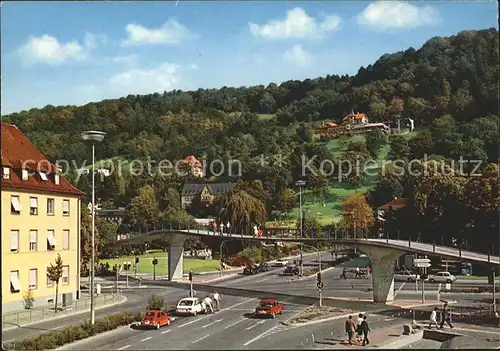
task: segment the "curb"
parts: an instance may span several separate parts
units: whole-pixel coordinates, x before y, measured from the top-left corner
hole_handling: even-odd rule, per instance
[[[424,330],[416,332],[416,333],[403,338],[399,338],[377,346],[380,348],[389,349],[399,349],[417,341],[421,340],[423,337],[423,331]]]
[[[63,345],[58,348],[54,350],[57,351],[63,350],[68,347],[73,347],[84,343],[89,341],[90,340],[110,335],[114,333],[125,329],[125,328],[129,329],[133,325],[135,324],[135,322],[128,325],[121,326],[115,329],[104,332],[90,337],[86,338],[70,343]]]
[[[210,280],[206,280],[198,282],[196,283],[204,284],[217,282],[231,279],[232,278],[238,276],[237,272],[232,274],[229,274],[222,277],[218,277]]]
[[[347,318],[351,315],[355,314],[354,313],[350,313],[350,314],[339,315],[313,321],[301,323],[293,323],[287,322],[296,317],[293,317],[288,320],[284,322],[281,323],[288,326],[296,327],[299,327],[316,324],[325,322],[330,321]],[[367,312],[356,312],[359,313],[365,314]]]
[[[2,328],[3,332],[16,329],[29,326],[56,320],[81,314],[86,313],[90,311],[90,307],[87,309],[63,314],[49,318],[46,318],[24,324],[19,325],[6,328]],[[127,301],[127,297],[122,294],[118,300],[109,304],[98,306],[96,306],[95,311],[100,310],[106,308],[111,307],[125,303]]]

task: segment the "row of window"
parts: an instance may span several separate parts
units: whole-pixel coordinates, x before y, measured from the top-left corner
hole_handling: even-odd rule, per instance
[[[48,180],[47,174],[42,172],[30,172],[26,169],[22,169],[21,173],[21,177],[23,181],[27,181],[28,180],[30,175],[34,177],[37,173],[38,174],[42,182],[47,182]],[[3,167],[3,179],[9,180],[10,178],[11,169],[8,167]],[[59,174],[54,174],[54,183],[57,185],[61,184],[60,183],[60,178]]]
[[[15,270],[10,272],[10,287],[11,293],[19,293],[22,289],[22,285],[19,274],[19,270]],[[38,287],[38,269],[29,269],[28,288],[35,291]],[[60,281],[62,285],[69,285],[69,266],[62,266],[62,275]],[[50,287],[54,285],[54,282],[47,277],[48,269],[47,267],[46,278],[46,286]]]
[[[11,214],[20,214],[23,209],[19,196],[13,195],[11,198]],[[39,211],[38,198],[31,196],[29,200],[30,215],[38,215]],[[55,214],[55,198],[48,198],[46,205],[46,214],[52,216]],[[70,216],[70,199],[62,199],[62,216]]]
[[[16,229],[10,231],[11,244],[10,249],[11,252],[20,252],[19,241],[20,235],[20,231]],[[54,230],[50,229],[51,230],[47,230],[46,239],[46,251],[54,251],[56,247],[56,236]],[[38,251],[38,230],[29,230],[29,251],[34,252]],[[70,230],[66,229],[62,231],[62,250],[70,250]]]

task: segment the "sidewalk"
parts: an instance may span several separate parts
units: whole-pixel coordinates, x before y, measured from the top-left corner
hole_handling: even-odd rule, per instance
[[[27,325],[50,320],[57,319],[81,313],[90,310],[90,296],[87,296],[79,300],[75,300],[72,305],[67,307],[64,311],[60,311],[55,313],[53,304],[35,308],[2,314],[2,327],[3,331],[14,329]],[[126,302],[126,297],[122,295],[117,295],[103,294],[96,297],[95,302],[96,309],[108,307]]]
[[[371,348],[375,347],[379,348],[383,348],[384,346],[397,340],[404,339],[401,337],[402,333],[402,326],[394,326],[375,330],[374,332],[368,334],[368,338],[370,342],[367,346],[362,346],[362,342],[356,342],[356,334],[354,337],[353,344],[349,345],[347,337],[343,340],[337,343],[334,348]],[[339,341],[338,339],[334,341]]]

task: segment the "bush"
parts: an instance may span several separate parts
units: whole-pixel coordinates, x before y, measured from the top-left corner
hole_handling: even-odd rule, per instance
[[[152,294],[149,298],[148,303],[146,309],[162,309],[166,306],[165,305],[163,297]]]

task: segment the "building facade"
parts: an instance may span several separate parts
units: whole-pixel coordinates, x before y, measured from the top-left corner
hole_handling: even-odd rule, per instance
[[[217,197],[228,194],[233,191],[237,183],[186,183],[183,187],[181,195],[181,199],[182,207],[185,209],[189,207],[195,198],[199,197],[199,198],[202,203],[209,204],[213,202]]]
[[[80,209],[83,193],[71,185],[60,173],[57,167],[49,162],[19,129],[11,124],[1,123],[2,144],[1,149],[2,185],[1,196],[2,206],[1,210],[2,230],[2,312],[13,311],[23,309],[29,293],[32,297],[33,307],[51,304],[55,298],[55,284],[47,279],[47,268],[54,263],[59,253],[63,262],[63,273],[59,283],[59,302],[69,304],[75,299],[79,298],[80,276]]]

